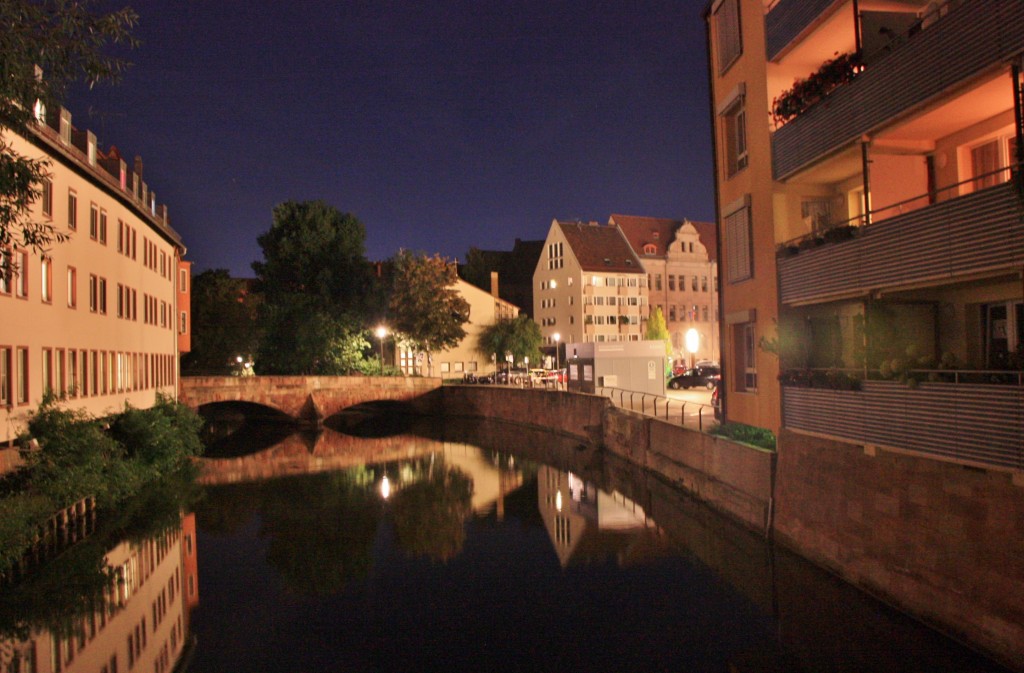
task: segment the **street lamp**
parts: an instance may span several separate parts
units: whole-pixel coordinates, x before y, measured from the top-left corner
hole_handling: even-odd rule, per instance
[[[375,333],[379,340],[380,344],[380,373],[383,377],[383,341],[387,334],[387,330],[385,326],[381,325],[376,328]]]
[[[690,328],[685,335],[685,343],[687,350],[690,354],[690,367],[692,368],[695,363],[695,353],[699,350],[700,336],[695,328]]]

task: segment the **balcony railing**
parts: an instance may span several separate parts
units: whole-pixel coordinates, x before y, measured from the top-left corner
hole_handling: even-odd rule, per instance
[[[810,432],[860,444],[897,448],[963,464],[1019,470],[1024,468],[1024,386],[1017,384],[992,385],[963,383],[925,382],[912,389],[903,383],[884,381],[861,381],[861,390],[838,390],[783,386],[783,425],[789,429]]]
[[[822,157],[850,145],[910,109],[923,104],[995,65],[1008,62],[1024,48],[1024,3],[1019,0],[975,0],[952,9],[936,23],[892,45],[890,53],[876,59],[851,82],[831,92],[829,96],[777,130],[772,136],[773,174],[776,180],[783,180]],[[782,3],[768,17],[781,9]]]
[[[981,272],[1024,266],[1024,209],[1016,179],[999,185],[846,231],[850,239],[818,246],[805,250],[799,246],[782,248],[782,252],[798,249],[798,254],[778,259],[780,300],[785,304],[804,303],[863,295],[873,290],[920,282],[939,283]],[[890,211],[895,207],[890,205],[881,210]]]

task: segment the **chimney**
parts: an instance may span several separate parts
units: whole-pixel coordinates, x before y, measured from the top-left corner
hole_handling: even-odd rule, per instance
[[[133,171],[139,178],[141,180],[143,176],[143,162],[141,156],[135,155],[133,163]]]
[[[493,298],[498,299],[499,295],[498,272],[494,271],[490,271],[490,284],[491,288],[490,292]]]

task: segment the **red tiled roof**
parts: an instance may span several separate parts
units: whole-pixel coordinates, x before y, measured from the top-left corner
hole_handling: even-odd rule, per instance
[[[715,224],[708,222],[700,222],[689,220],[672,220],[674,219],[613,214],[609,220],[609,224],[617,224],[622,230],[634,250],[642,257],[652,256],[642,254],[645,245],[652,244],[656,246],[656,257],[665,257],[669,245],[673,240],[678,229],[684,222],[689,222],[696,228],[701,241],[706,247],[710,261],[717,261],[717,242]]]
[[[560,228],[581,267],[584,271],[595,271],[625,273],[644,273],[643,268],[637,256],[619,227],[612,225],[602,225],[595,223],[565,222],[558,221]]]

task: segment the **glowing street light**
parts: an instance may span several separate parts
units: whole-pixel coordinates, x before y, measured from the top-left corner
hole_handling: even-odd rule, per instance
[[[685,335],[685,343],[687,350],[690,354],[690,367],[692,368],[695,363],[695,353],[699,350],[700,336],[695,328],[690,328]]]
[[[380,325],[376,328],[375,333],[379,340],[380,344],[380,372],[383,377],[383,341],[387,334],[388,333],[386,327],[382,325]]]

